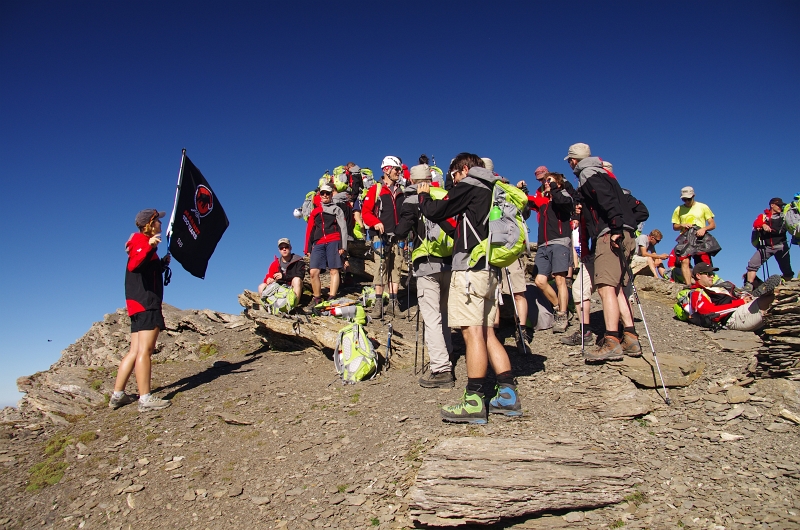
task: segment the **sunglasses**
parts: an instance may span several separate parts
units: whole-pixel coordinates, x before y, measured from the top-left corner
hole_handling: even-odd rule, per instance
[[[279,247],[279,250],[289,250],[291,247],[284,245]]]
[[[332,194],[331,192],[323,191],[321,193],[320,191],[320,196],[331,196]]]
[[[697,273],[697,275],[703,275],[707,276],[712,277],[714,276],[714,272],[699,272],[701,273]]]
[[[692,198],[682,198],[682,201],[686,202],[691,201],[693,200],[693,196]]]

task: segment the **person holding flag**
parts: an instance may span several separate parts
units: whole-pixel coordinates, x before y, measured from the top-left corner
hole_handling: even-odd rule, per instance
[[[128,259],[125,275],[125,289],[127,310],[131,321],[131,349],[120,362],[113,393],[109,403],[109,408],[116,409],[133,402],[134,398],[124,392],[131,373],[135,371],[139,397],[139,412],[163,409],[171,405],[170,401],[157,398],[151,394],[151,359],[159,333],[165,326],[162,310],[163,288],[163,273],[170,261],[170,254],[159,260],[156,249],[161,241],[161,220],[166,214],[153,209],[144,209],[136,215],[135,222],[140,231],[132,235],[126,244]]]

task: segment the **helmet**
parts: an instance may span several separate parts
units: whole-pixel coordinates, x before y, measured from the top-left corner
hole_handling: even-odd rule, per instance
[[[402,167],[402,164],[398,158],[394,156],[386,156],[383,160],[381,164],[381,168],[386,167]]]

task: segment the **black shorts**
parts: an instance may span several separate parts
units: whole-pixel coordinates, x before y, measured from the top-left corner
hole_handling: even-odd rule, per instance
[[[161,309],[157,310],[147,310],[130,316],[131,322],[131,333],[135,333],[141,331],[147,331],[156,329],[163,330],[165,329],[165,324]]]

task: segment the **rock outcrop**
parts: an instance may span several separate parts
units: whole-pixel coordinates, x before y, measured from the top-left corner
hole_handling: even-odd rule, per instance
[[[795,380],[800,380],[800,280],[791,280],[776,291],[775,301],[765,316],[765,329],[762,337],[763,343],[756,355],[757,363],[751,370],[756,377],[783,377]]]

